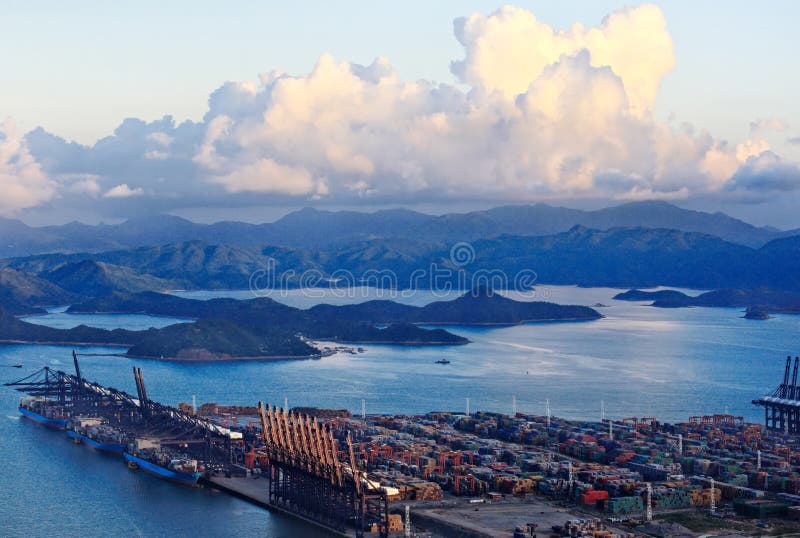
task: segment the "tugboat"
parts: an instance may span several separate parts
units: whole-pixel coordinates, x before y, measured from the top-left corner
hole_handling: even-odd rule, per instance
[[[437,364],[449,364],[452,362],[447,359],[447,358],[443,358],[436,361],[434,362]]]

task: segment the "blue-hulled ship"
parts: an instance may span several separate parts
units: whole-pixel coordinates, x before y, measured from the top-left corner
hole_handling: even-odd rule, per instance
[[[19,412],[25,417],[47,427],[61,430],[65,429],[69,417],[62,406],[53,401],[46,398],[38,397],[26,397],[21,399],[18,408]]]
[[[99,451],[117,455],[122,455],[127,446],[127,440],[126,436],[122,430],[110,426],[105,419],[94,417],[75,417],[68,422],[67,427],[67,434],[78,443],[84,444]]]
[[[140,469],[159,478],[185,485],[192,486],[197,485],[199,480],[204,474],[197,460],[182,457],[161,449],[158,439],[138,439],[129,444],[123,455],[130,469]]]

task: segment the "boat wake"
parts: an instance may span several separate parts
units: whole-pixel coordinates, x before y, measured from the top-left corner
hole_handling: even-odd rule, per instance
[[[506,341],[490,340],[486,340],[486,342],[501,345],[503,345],[519,349],[530,351],[535,351],[543,353],[554,353],[555,350],[548,348],[537,347],[519,343]]]

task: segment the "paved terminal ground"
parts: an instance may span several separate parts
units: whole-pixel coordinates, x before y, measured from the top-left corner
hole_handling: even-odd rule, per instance
[[[554,504],[536,499],[532,500],[508,499],[500,502],[472,504],[464,500],[457,501],[458,504],[436,507],[418,506],[412,507],[411,519],[423,527],[430,527],[437,535],[450,536],[488,537],[512,536],[515,528],[519,526],[525,527],[529,523],[535,523],[539,534],[551,534],[551,526],[561,526],[569,519],[582,517]]]

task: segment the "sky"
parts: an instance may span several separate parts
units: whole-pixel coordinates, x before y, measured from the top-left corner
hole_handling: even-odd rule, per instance
[[[775,1],[765,7],[746,2],[669,2],[650,4],[586,1],[500,3],[444,0],[435,2],[316,2],[292,3],[238,2],[232,5],[209,2],[1,2],[0,63],[0,214],[33,223],[114,220],[149,212],[170,212],[203,221],[230,219],[265,221],[302,206],[368,209],[401,206],[437,213],[509,204],[542,202],[577,207],[596,207],[646,199],[661,199],[694,209],[721,210],[754,223],[800,228],[795,209],[800,199],[800,70],[795,69],[797,3]]]

